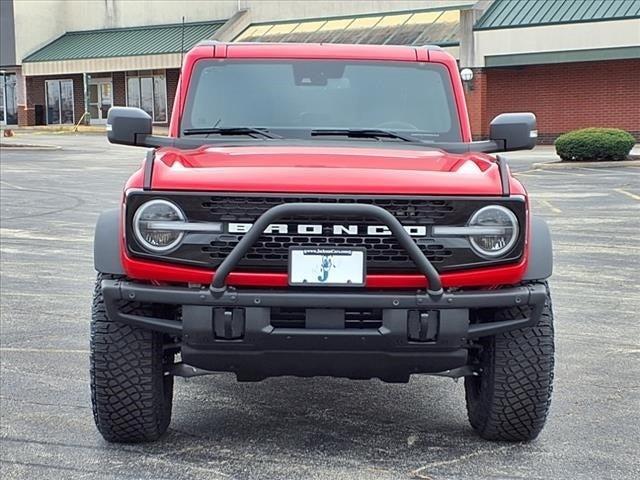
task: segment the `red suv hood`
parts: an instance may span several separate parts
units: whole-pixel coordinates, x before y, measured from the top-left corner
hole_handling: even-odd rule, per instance
[[[502,192],[498,166],[489,156],[476,154],[456,155],[437,150],[385,148],[283,146],[213,147],[209,146],[190,151],[171,149],[160,150],[157,155],[152,178],[152,188],[166,190],[315,193],[390,194],[498,195]]]

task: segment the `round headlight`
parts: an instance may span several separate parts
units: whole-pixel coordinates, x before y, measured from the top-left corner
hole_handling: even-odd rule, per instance
[[[145,203],[139,207],[134,216],[133,221],[133,225],[136,238],[141,245],[146,249],[152,252],[167,252],[179,244],[184,235],[184,231],[180,229],[179,223],[185,223],[185,217],[182,211],[174,204],[166,200],[156,199]]]
[[[469,240],[474,250],[480,255],[484,257],[494,258],[499,257],[509,252],[516,242],[518,235],[518,221],[514,213],[510,210],[502,206],[496,205],[491,205],[479,209],[471,218],[468,225],[472,227],[486,227],[484,228],[478,228],[478,234],[473,234],[469,236]]]

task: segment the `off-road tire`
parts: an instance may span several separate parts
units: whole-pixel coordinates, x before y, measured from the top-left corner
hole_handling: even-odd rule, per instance
[[[106,441],[115,442],[136,443],[156,440],[167,430],[171,416],[173,389],[173,376],[164,374],[163,361],[163,338],[161,334],[126,325],[112,320],[107,315],[100,286],[102,279],[111,277],[98,273],[93,299],[90,347],[90,361],[91,395],[94,419],[98,429]]]
[[[466,398],[468,417],[472,426],[481,437],[490,440],[513,441],[528,441],[536,438],[544,426],[550,405],[552,389],[554,365],[554,331],[551,298],[547,286],[547,297],[540,321],[537,325],[496,335],[482,339],[479,357],[481,372],[479,377],[466,377],[465,382]],[[522,318],[523,313],[520,308],[498,310],[493,318],[495,321]]]

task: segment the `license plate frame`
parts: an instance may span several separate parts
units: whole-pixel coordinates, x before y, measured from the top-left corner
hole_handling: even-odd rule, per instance
[[[290,286],[301,287],[363,287],[366,283],[366,248],[320,247],[290,247],[288,262],[288,282]],[[331,272],[340,267],[354,269],[355,271],[344,274],[334,273],[333,278],[337,277],[341,281],[332,281]],[[324,274],[323,257],[330,257],[330,264],[326,280],[322,281],[319,276]],[[304,264],[299,263],[307,256],[309,260]]]

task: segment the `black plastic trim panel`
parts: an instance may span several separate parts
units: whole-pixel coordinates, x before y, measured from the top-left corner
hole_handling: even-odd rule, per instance
[[[496,161],[498,165],[501,181],[502,193],[503,197],[510,197],[510,176],[508,170],[507,161],[505,157],[500,155],[496,155]]]
[[[155,149],[147,149],[146,156],[144,165],[143,188],[146,192],[147,191],[152,189],[152,179],[153,171],[155,156]]]

